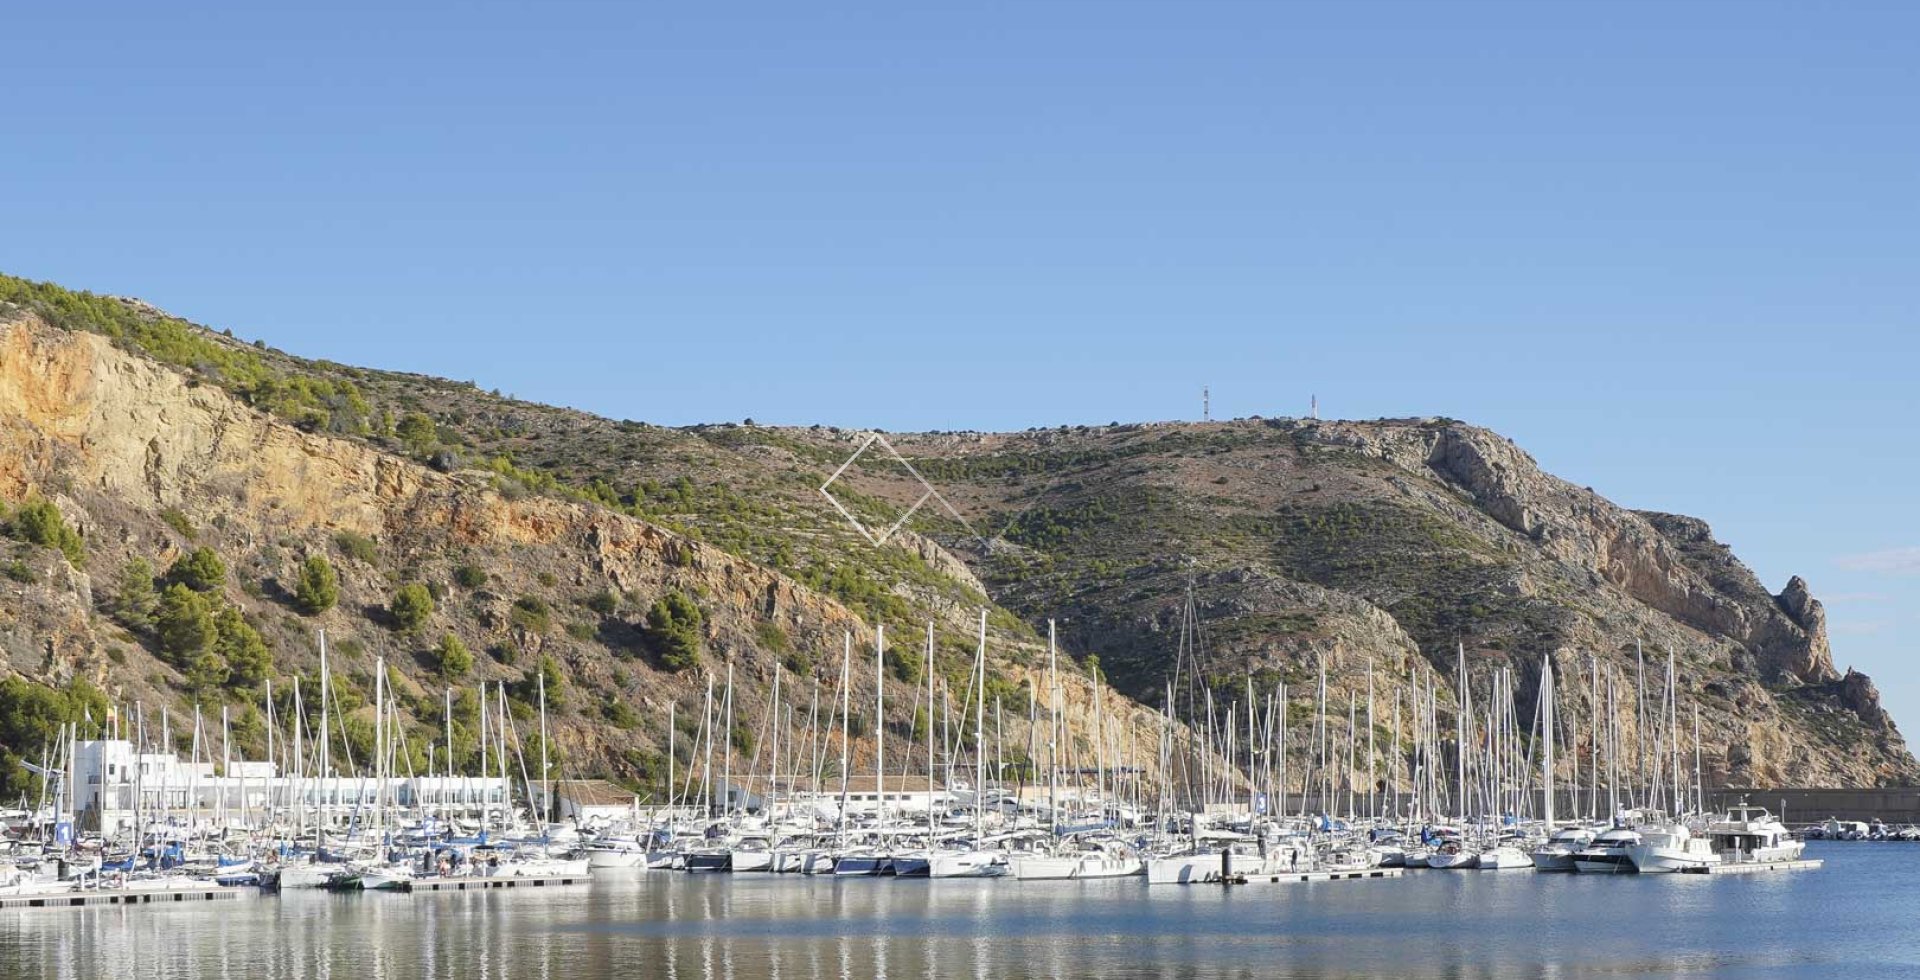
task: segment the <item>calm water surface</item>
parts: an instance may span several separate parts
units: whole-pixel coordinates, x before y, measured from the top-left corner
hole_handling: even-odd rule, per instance
[[[529,978],[580,980],[632,977],[714,980],[973,977],[1154,978],[1593,976],[1920,977],[1920,844],[1814,844],[1808,852],[1829,862],[1821,871],[1737,876],[1604,877],[1465,872],[1417,872],[1398,880],[1243,887],[1153,887],[1132,881],[1028,883],[621,873],[578,888],[417,895],[303,893],[164,908],[0,911],[0,980],[23,978]]]

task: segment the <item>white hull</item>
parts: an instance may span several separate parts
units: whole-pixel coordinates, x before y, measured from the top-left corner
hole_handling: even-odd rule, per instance
[[[629,869],[643,866],[647,859],[647,853],[643,850],[613,849],[595,849],[588,852],[588,866],[594,870],[617,869]]]
[[[364,873],[361,877],[361,887],[365,890],[404,890],[410,888],[414,877],[410,871],[381,871]]]
[[[1479,855],[1478,868],[1482,870],[1513,870],[1522,869],[1531,870],[1534,866],[1532,860],[1525,853],[1514,847],[1502,846],[1483,852]]]
[[[732,853],[731,870],[735,872],[767,872],[773,870],[773,852],[762,850],[737,850]]]
[[[867,854],[853,855],[843,855],[833,864],[832,874],[836,876],[873,876],[879,873],[880,866],[885,859],[881,856]]]
[[[1698,848],[1676,848],[1647,845],[1626,848],[1628,859],[1637,873],[1647,874],[1658,873],[1674,873],[1719,863],[1719,856]]]
[[[999,852],[967,851],[963,852],[937,852],[929,858],[928,876],[932,878],[997,877],[1008,874],[1009,868],[1005,855]]]
[[[1013,854],[1008,859],[1014,877],[1019,880],[1064,880],[1074,878],[1079,862],[1077,858],[1037,854]]]
[[[1549,872],[1576,872],[1574,852],[1568,848],[1552,845],[1537,848],[1530,856],[1535,870]]]
[[[1480,862],[1480,854],[1464,851],[1459,853],[1449,853],[1436,852],[1429,856],[1428,863],[1429,868],[1443,870],[1467,870],[1478,869]]]
[[[1035,854],[1014,854],[1007,859],[1014,877],[1020,880],[1063,880],[1113,878],[1138,876],[1144,873],[1146,864],[1140,859],[1097,854],[1059,856]]]
[[[1574,857],[1576,872],[1606,874],[1633,873],[1635,868],[1623,849],[1609,849],[1609,852],[1598,854],[1583,852]]]
[[[311,864],[309,865],[294,865],[283,868],[280,873],[279,884],[282,889],[295,888],[317,888],[324,887],[330,879],[342,870],[338,865]]]

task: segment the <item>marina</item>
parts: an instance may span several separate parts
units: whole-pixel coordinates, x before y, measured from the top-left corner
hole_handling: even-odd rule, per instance
[[[711,677],[683,774],[668,751],[667,799],[651,806],[600,781],[560,780],[546,752],[546,689],[536,684],[532,719],[515,720],[502,688],[478,691],[480,746],[470,770],[413,771],[385,683],[373,685],[373,756],[358,766],[333,758],[331,698],[309,709],[296,682],[278,719],[267,691],[268,760],[233,758],[225,709],[216,731],[195,711],[186,761],[151,746],[144,712],[132,711],[132,738],[79,738],[76,724],[42,766],[50,799],[3,840],[12,863],[1,886],[9,904],[38,908],[210,900],[250,890],[419,893],[542,889],[587,884],[592,876],[721,875],[731,878],[995,880],[1009,888],[1054,880],[1117,880],[1146,886],[1347,883],[1446,873],[1699,874],[1818,870],[1803,841],[1764,807],[1742,801],[1710,813],[1699,777],[1697,727],[1690,773],[1673,658],[1649,695],[1643,658],[1633,697],[1635,728],[1631,755],[1611,714],[1621,698],[1621,680],[1594,672],[1568,694],[1558,688],[1552,659],[1541,662],[1531,726],[1523,722],[1511,668],[1476,677],[1459,651],[1449,740],[1435,677],[1418,675],[1389,698],[1392,751],[1377,769],[1373,730],[1383,726],[1370,664],[1366,689],[1366,766],[1356,763],[1361,702],[1349,696],[1345,745],[1330,737],[1326,677],[1303,695],[1305,751],[1288,753],[1289,687],[1226,689],[1224,706],[1188,698],[1182,714],[1205,725],[1181,727],[1165,715],[1156,759],[1104,738],[1076,752],[1066,738],[1071,717],[1050,631],[1042,693],[1029,687],[1023,777],[1007,779],[1004,697],[985,697],[987,630],[983,612],[966,687],[957,699],[927,672],[913,712],[930,720],[887,766],[883,730],[867,763],[852,754],[853,634],[844,635],[836,687],[811,691],[803,723],[776,683],[753,754],[736,762],[734,704],[734,676]],[[886,670],[885,628],[871,639],[875,676]],[[1094,676],[1090,727],[1106,733]],[[325,635],[319,636],[321,690],[330,689]],[[1590,725],[1583,783],[1580,729],[1582,702]],[[885,716],[885,686],[875,684],[873,713]],[[924,656],[933,661],[936,632],[927,625]],[[163,713],[159,745],[176,744]]]
[[[1306,978],[1388,974],[1410,978],[1541,974],[1655,976],[1721,971],[1760,976],[1894,976],[1920,969],[1920,947],[1905,924],[1916,901],[1914,851],[1889,845],[1815,843],[1810,857],[1828,863],[1820,874],[1643,877],[1420,873],[1375,882],[1295,888],[1149,887],[1137,879],[1015,883],[1009,880],[857,879],[809,876],[600,873],[587,887],[450,892],[428,901],[396,894],[332,895],[313,890],[224,904],[217,915],[195,905],[151,906],[130,914],[10,912],[0,916],[0,978],[245,976],[273,980],[329,975],[396,978],[565,976],[578,980],[654,975],[719,980],[956,976],[1234,980],[1258,976]],[[1473,942],[1453,939],[1470,918]]]

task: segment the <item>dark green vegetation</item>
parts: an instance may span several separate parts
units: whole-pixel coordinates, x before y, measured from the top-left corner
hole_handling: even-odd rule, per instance
[[[703,642],[703,616],[697,606],[685,595],[675,592],[661,598],[649,609],[646,620],[647,634],[663,666],[672,671],[683,671],[699,665]]]

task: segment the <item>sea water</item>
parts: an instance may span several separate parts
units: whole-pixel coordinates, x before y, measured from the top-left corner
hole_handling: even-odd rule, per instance
[[[1813,843],[1807,855],[1827,860],[1824,870],[1729,876],[1577,876],[1526,872],[1418,871],[1397,879],[1279,885],[1147,887],[1142,879],[1038,882],[619,872],[597,876],[589,886],[415,895],[307,892],[161,907],[0,911],[0,978],[260,978],[529,978],[581,980],[636,977],[684,980],[967,977],[1152,978],[1608,976],[1920,977],[1920,844]]]

